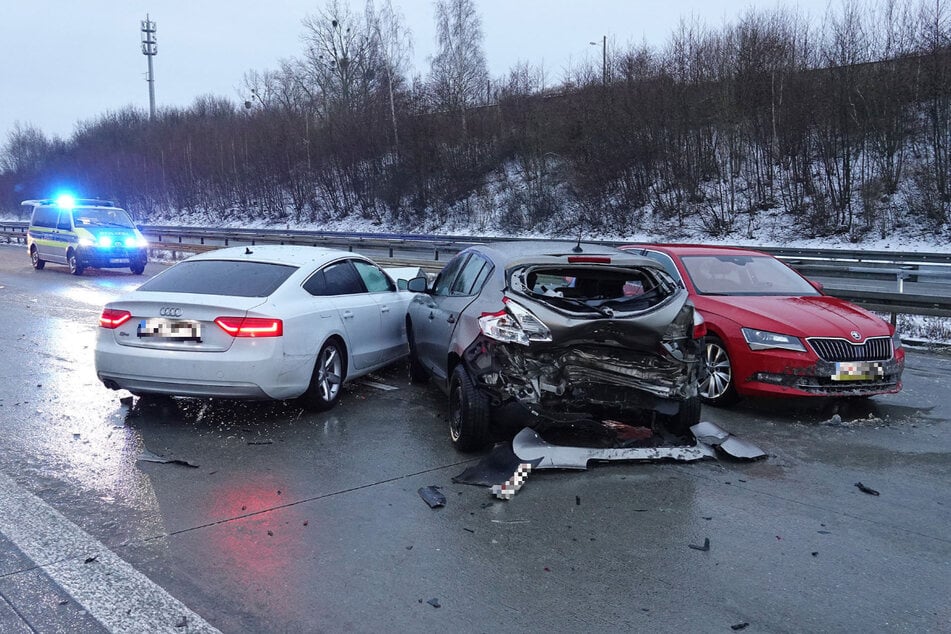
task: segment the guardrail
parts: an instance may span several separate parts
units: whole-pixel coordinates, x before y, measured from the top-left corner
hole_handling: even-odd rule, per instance
[[[951,282],[951,254],[935,253],[907,253],[878,251],[751,247],[782,259],[804,275],[856,280],[896,280],[896,292],[826,286],[824,292],[882,312],[951,317],[951,296],[938,296],[904,292],[905,281],[916,282],[924,279]],[[474,236],[447,237],[406,234],[371,234],[248,229],[206,229],[185,227],[143,226],[141,231],[150,239],[150,250],[167,252],[172,259],[225,246],[268,244],[293,244],[338,248],[367,255],[387,266],[417,266],[430,271],[439,270],[448,259],[469,245],[490,240]],[[27,222],[0,222],[0,235],[10,241],[25,244]],[[618,246],[626,242],[599,241],[604,244]]]

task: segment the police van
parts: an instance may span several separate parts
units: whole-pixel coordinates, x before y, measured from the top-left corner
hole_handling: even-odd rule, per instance
[[[110,201],[94,199],[75,199],[65,196],[56,199],[30,200],[21,203],[22,212],[30,213],[31,220],[27,235],[27,244],[33,267],[40,271],[48,262],[68,265],[71,274],[81,275],[86,268],[128,268],[135,274],[143,274],[147,261],[147,242],[134,224],[128,213]]]

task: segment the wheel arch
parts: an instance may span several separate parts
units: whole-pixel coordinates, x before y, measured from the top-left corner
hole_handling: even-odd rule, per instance
[[[333,341],[339,345],[342,349],[342,371],[343,375],[341,383],[343,383],[347,380],[351,363],[350,355],[351,353],[344,338],[341,334],[334,332],[322,340],[315,354],[315,368],[318,361],[319,363],[319,355],[321,350],[328,342]]]

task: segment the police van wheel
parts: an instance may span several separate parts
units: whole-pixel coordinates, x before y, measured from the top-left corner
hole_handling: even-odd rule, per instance
[[[130,267],[131,272],[136,275],[140,275],[144,273],[145,268],[145,264],[135,264]]]
[[[31,259],[33,268],[37,270],[42,270],[45,265],[45,261],[40,258],[36,247],[33,247],[30,252]]]
[[[69,251],[67,259],[70,273],[74,275],[82,275],[85,268],[79,261],[78,257],[74,251]]]

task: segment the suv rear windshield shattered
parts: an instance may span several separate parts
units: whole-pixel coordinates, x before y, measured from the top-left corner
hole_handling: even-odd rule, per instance
[[[563,267],[537,266],[518,269],[512,273],[511,282],[512,287],[530,296],[544,301],[557,308],[570,311],[589,311],[611,317],[616,312],[636,312],[645,310],[663,302],[677,291],[676,282],[663,270],[646,267],[631,268],[598,266],[594,267]]]

